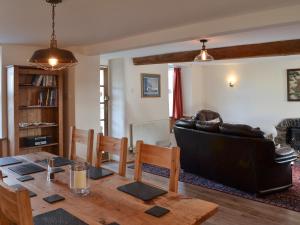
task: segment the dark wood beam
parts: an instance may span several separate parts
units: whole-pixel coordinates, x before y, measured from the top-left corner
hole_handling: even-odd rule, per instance
[[[295,40],[289,40],[272,42],[255,44],[244,45],[225,47],[208,49],[209,54],[213,56],[215,60],[235,59],[244,58],[262,57],[277,56],[293,55],[300,54],[300,39]],[[189,51],[170,53],[164,54],[133,58],[134,65],[140,65],[157,64],[170,63],[191,62],[199,54],[200,50],[192,50],[194,51]]]

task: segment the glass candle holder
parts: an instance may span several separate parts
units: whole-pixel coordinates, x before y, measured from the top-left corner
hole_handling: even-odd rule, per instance
[[[73,193],[78,195],[85,196],[89,194],[90,192],[90,188],[88,176],[89,164],[85,162],[74,162],[73,164],[69,166],[70,170],[70,189]]]

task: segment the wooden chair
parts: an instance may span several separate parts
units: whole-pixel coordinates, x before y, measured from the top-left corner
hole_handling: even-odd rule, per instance
[[[1,170],[0,171],[0,181],[3,181],[3,174]],[[0,223],[0,225],[1,225],[1,224]]]
[[[2,181],[0,181],[0,222],[1,225],[9,225],[13,224],[18,225],[33,225],[32,210],[28,190],[24,189],[22,189],[16,190],[8,186]]]
[[[120,160],[119,161],[119,170],[118,172],[120,176],[125,176],[126,174],[127,151],[128,139],[124,137],[121,139],[114,138],[109,136],[105,136],[101,133],[100,132],[97,136],[97,144],[96,148],[97,156],[96,167],[100,167],[101,166],[102,158],[103,153],[106,152],[113,154],[119,155]]]
[[[83,130],[77,129],[73,125],[70,129],[69,149],[69,159],[74,160],[76,160],[77,157],[76,152],[76,143],[78,143],[86,145],[86,149],[87,153],[86,160],[88,163],[92,164],[93,158],[93,146],[94,134],[94,130],[92,129],[85,131],[87,130]]]
[[[142,164],[145,163],[154,165],[170,169],[169,191],[178,193],[178,183],[180,166],[179,162],[180,156],[180,150],[178,147],[168,148],[151,145],[145,144],[141,141],[137,141],[136,146],[136,157],[135,162],[134,181],[141,181],[142,173]]]

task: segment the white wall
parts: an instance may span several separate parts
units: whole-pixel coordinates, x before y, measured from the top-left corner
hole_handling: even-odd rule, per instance
[[[127,117],[127,123],[141,123],[155,120],[168,119],[168,66],[165,64],[154,65],[138,66],[134,66],[130,58],[125,58],[125,68],[126,80],[125,78],[126,86],[126,95]],[[157,98],[141,98],[141,73],[157,74],[161,75],[161,97]]]
[[[168,64],[160,65],[134,66],[130,57],[110,60],[109,66],[111,79],[111,91],[110,95],[111,113],[111,132],[112,136],[120,137],[125,136],[129,137],[129,125],[133,123],[134,140],[139,139],[143,139],[145,142],[153,144],[159,141],[165,140],[169,138],[168,129]],[[141,73],[160,74],[161,76],[161,97],[157,98],[141,98]]]
[[[75,125],[77,129],[82,129],[86,130],[90,129],[94,129],[96,135],[100,130],[100,106],[99,77],[99,56],[86,56],[79,54],[74,54],[79,62],[75,67],[69,69],[69,79],[75,79],[69,83],[74,85],[74,91],[70,86],[68,91],[69,95],[68,100],[72,103],[68,105],[71,107],[73,101],[74,107],[74,111],[69,110],[68,116],[72,117],[73,116],[75,120],[73,124],[71,120],[66,125]],[[81,147],[77,147],[77,154],[85,159],[86,151],[83,151]],[[94,138],[94,147],[96,142],[96,138]]]
[[[300,102],[287,102],[287,80],[286,69],[300,68],[300,56],[288,56],[286,57],[281,57],[237,60],[232,63],[226,62],[207,64],[202,65],[196,64],[191,66],[193,71],[191,76],[193,80],[192,85],[192,103],[189,109],[185,109],[193,114],[198,110],[204,108],[213,110],[219,112],[225,122],[236,123],[245,123],[255,127],[259,126],[263,130],[267,132],[271,132],[276,124],[285,118],[300,117]],[[232,76],[236,78],[237,82],[233,88],[229,88],[227,79]],[[199,78],[199,83],[194,80]],[[184,101],[191,101],[185,98]],[[199,101],[202,96],[203,99]]]

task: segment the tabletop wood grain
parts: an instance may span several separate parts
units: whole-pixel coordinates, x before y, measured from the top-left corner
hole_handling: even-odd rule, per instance
[[[216,213],[218,206],[213,203],[169,192],[168,194],[158,197],[151,201],[145,202],[117,190],[117,187],[132,182],[129,178],[122,177],[116,174],[97,180],[90,180],[91,191],[90,195],[83,197],[76,196],[69,191],[69,173],[68,166],[63,167],[65,172],[56,174],[56,181],[52,183],[47,182],[46,177],[46,172],[37,173],[31,175],[36,179],[22,183],[17,180],[18,175],[7,169],[9,166],[0,168],[9,177],[4,179],[4,182],[10,185],[19,183],[30,190],[36,193],[37,197],[31,198],[31,204],[33,211],[33,215],[37,215],[45,212],[59,208],[63,208],[87,223],[91,225],[105,225],[113,222],[117,222],[121,225],[175,225],[194,225],[202,223]],[[156,205],[170,209],[170,213],[160,218],[154,217],[143,212]],[[47,158],[52,155],[44,152],[39,152],[17,157],[33,162]],[[53,194],[60,194],[66,198],[66,200],[51,205],[44,201],[43,198]]]

